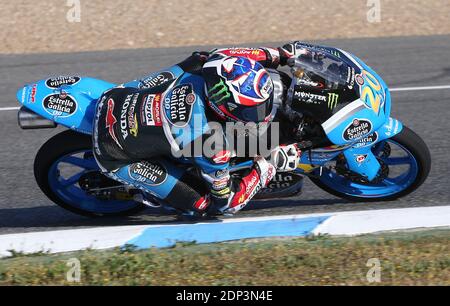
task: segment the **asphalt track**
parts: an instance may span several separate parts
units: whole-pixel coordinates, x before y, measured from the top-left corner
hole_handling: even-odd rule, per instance
[[[17,105],[14,92],[24,84],[56,75],[78,74],[90,76],[117,83],[123,82],[145,75],[154,70],[168,66],[189,55],[193,50],[207,49],[211,47],[188,47],[186,48],[125,50],[63,54],[6,55],[0,55],[0,179],[0,233],[9,233],[108,225],[148,224],[173,222],[173,216],[156,216],[154,211],[147,210],[136,216],[126,218],[92,219],[81,217],[65,211],[51,202],[42,194],[34,180],[33,171],[33,160],[36,152],[45,141],[63,129],[24,131],[17,126],[16,111],[1,109]],[[392,94],[393,101],[392,114],[420,135],[427,143],[432,153],[433,165],[430,176],[424,185],[413,194],[397,201],[381,203],[351,203],[334,197],[320,190],[307,180],[301,197],[297,199],[254,202],[239,216],[274,215],[391,208],[450,205],[449,176],[450,170],[449,157],[450,147],[448,118],[450,118],[450,89],[440,88],[432,90],[413,90],[397,91]],[[341,48],[356,54],[378,72],[392,88],[413,88],[427,86],[450,85],[450,36],[432,36],[428,37],[403,37],[372,39],[332,40],[316,42]],[[276,46],[280,44],[265,44]]]

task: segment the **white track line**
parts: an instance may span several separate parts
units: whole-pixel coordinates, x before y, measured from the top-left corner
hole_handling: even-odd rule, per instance
[[[450,85],[444,85],[440,86],[436,86],[420,87],[415,87],[395,88],[391,88],[390,91],[392,92],[396,92],[415,91],[433,90],[437,90],[450,89]],[[0,111],[7,111],[18,110],[21,108],[19,107],[2,107],[4,108],[0,108]]]
[[[395,92],[410,91],[418,91],[431,90],[435,90],[450,89],[450,85],[444,85],[442,86],[437,86],[419,87],[412,87],[398,88],[394,88],[390,89],[391,92]]]
[[[0,108],[0,111],[5,111],[18,110],[21,108],[19,107],[2,107],[4,108]]]

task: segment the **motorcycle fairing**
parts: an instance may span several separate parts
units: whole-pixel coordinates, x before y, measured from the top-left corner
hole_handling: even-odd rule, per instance
[[[371,149],[374,144],[392,137],[401,131],[403,125],[397,120],[389,117],[391,109],[391,97],[386,83],[368,66],[355,56],[342,50],[338,50],[348,59],[354,66],[356,71],[360,71],[360,74],[355,75],[353,85],[359,89],[360,97],[354,101],[346,105],[340,109],[332,116],[322,124],[322,126],[329,140],[337,147],[344,147],[337,154],[332,152],[315,152],[309,153],[305,152],[300,159],[300,164],[309,164],[319,166],[323,166],[342,152],[346,158],[348,167],[352,171],[364,176],[371,180],[375,178],[380,168],[380,164]]]
[[[91,134],[96,102],[101,95],[107,90],[116,86],[115,84],[89,77],[69,76],[60,76],[62,77],[51,78],[39,81],[34,84],[27,85],[18,91],[16,96],[19,102],[25,107],[45,118],[79,132],[87,134]]]

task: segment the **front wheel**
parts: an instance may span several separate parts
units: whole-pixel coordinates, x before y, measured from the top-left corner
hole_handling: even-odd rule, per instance
[[[107,178],[101,173],[92,153],[92,147],[91,136],[82,134],[67,130],[51,138],[41,147],[36,156],[34,164],[34,170],[35,178],[40,188],[49,199],[65,209],[78,214],[91,217],[108,216],[119,216],[132,214],[144,208],[142,204],[134,201],[126,192],[121,192],[119,184]],[[114,200],[94,195],[90,192],[93,184],[97,184],[94,189],[105,190],[104,194],[110,194],[112,189],[115,196]],[[122,198],[118,199],[121,194]]]
[[[316,176],[310,178],[312,182],[325,191],[336,196],[354,201],[387,201],[394,200],[407,195],[414,191],[423,184],[429,174],[431,167],[431,158],[429,150],[423,140],[415,133],[410,129],[405,126],[401,132],[393,137],[377,144],[373,146],[372,151],[378,159],[382,167],[378,178],[373,182],[368,182],[361,177],[349,173],[349,171],[342,171],[342,165],[335,161],[336,164],[322,168],[322,172],[320,176],[319,170],[314,173]]]

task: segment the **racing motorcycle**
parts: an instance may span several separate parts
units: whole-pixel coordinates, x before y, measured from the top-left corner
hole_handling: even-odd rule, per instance
[[[288,61],[290,72],[282,72],[279,79],[274,78],[275,88],[283,88],[292,112],[301,112],[303,116],[299,125],[304,140],[299,145],[303,151],[296,171],[277,174],[270,184],[256,195],[255,199],[271,199],[297,196],[302,190],[304,177],[308,177],[313,183],[330,194],[355,201],[389,201],[408,195],[422,185],[429,173],[431,165],[430,153],[424,141],[415,133],[396,119],[391,117],[391,96],[387,85],[374,71],[357,57],[340,49],[304,44],[305,53],[299,57]],[[128,215],[146,207],[143,203],[156,203],[164,207],[163,201],[141,191],[112,180],[102,174],[93,156],[91,135],[96,103],[105,91],[118,86],[102,80],[79,76],[62,76],[42,80],[25,86],[17,92],[17,98],[22,106],[18,114],[19,126],[23,129],[54,128],[59,125],[69,128],[49,139],[40,149],[35,157],[34,174],[39,187],[49,199],[67,210],[86,216]],[[148,77],[145,82],[148,86],[159,85],[171,71],[158,71]],[[235,160],[232,165],[231,174],[238,176],[245,169],[251,166],[252,161]]]

